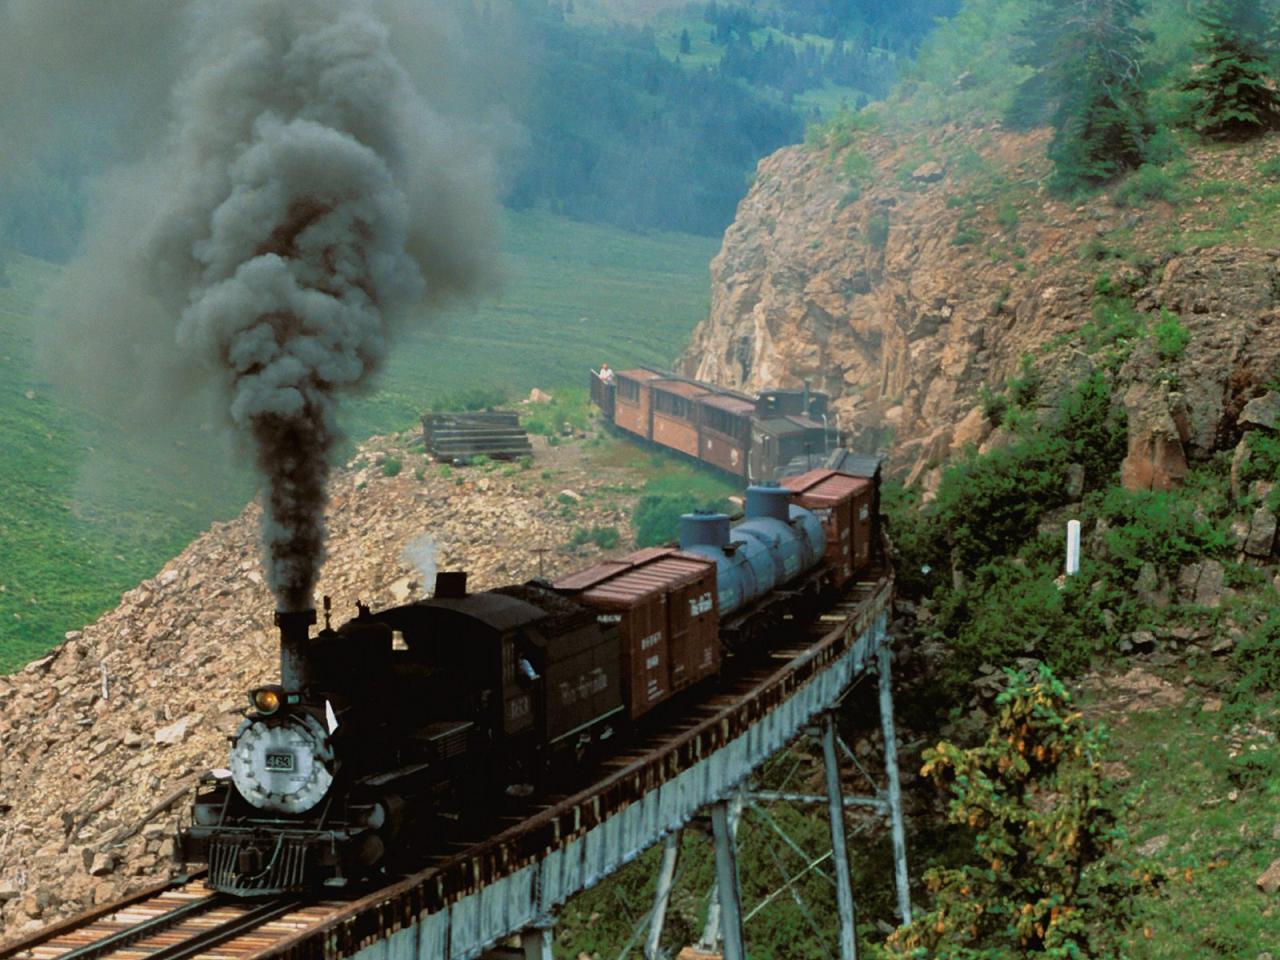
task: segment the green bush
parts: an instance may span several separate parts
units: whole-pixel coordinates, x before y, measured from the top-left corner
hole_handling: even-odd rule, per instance
[[[383,461],[381,468],[381,472],[384,477],[393,477],[399,474],[402,469],[402,462],[398,459],[393,457],[389,457]]]
[[[1227,534],[1197,511],[1194,501],[1175,492],[1157,491],[1130,491],[1118,486],[1107,490],[1099,506],[1099,515],[1109,525],[1105,538],[1108,555],[1130,574],[1137,575],[1144,563],[1152,562],[1172,575],[1184,564],[1206,557],[1224,553],[1228,543]]]
[[[1175,363],[1181,359],[1190,340],[1190,333],[1177,315],[1163,308],[1161,308],[1161,318],[1151,330],[1156,342],[1157,352],[1163,363]]]
[[[1240,478],[1246,485],[1258,480],[1270,482],[1280,480],[1280,437],[1265,431],[1253,430],[1246,435],[1246,443],[1249,455],[1240,471]],[[1277,484],[1276,490],[1272,495],[1270,504],[1273,510],[1280,506],[1277,502],[1277,495],[1280,491],[1280,484]]]
[[[1258,173],[1268,179],[1276,180],[1280,178],[1280,155],[1275,155],[1262,162],[1258,168]]]
[[[491,410],[506,405],[509,399],[505,391],[499,388],[475,387],[449,393],[432,402],[430,408],[434,412],[458,412]]]
[[[522,414],[522,424],[528,432],[554,439],[562,435],[566,429],[581,432],[589,427],[594,409],[587,390],[563,387],[556,390],[552,400],[538,404],[530,404]]]
[[[679,520],[681,515],[701,510],[728,512],[730,506],[727,501],[718,499],[702,499],[689,495],[650,494],[640,498],[633,513],[633,523],[636,547],[646,547],[674,543],[678,537]]]
[[[1179,187],[1178,180],[1163,168],[1147,162],[1127,176],[1112,192],[1113,199],[1117,206],[1126,207],[1141,207],[1153,201],[1175,202],[1179,195]]]
[[[603,550],[609,550],[617,547],[621,539],[619,531],[613,526],[605,527],[592,527],[590,538],[595,545]]]

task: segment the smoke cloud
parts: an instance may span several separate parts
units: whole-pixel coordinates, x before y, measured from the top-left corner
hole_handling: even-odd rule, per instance
[[[492,261],[493,185],[490,133],[416,86],[395,52],[408,55],[401,36],[393,53],[389,22],[420,42],[411,55],[435,62],[443,75],[451,61],[445,7],[399,0],[207,0],[185,3],[175,34],[182,46],[170,101],[170,125],[161,143],[140,161],[103,177],[81,256],[68,270],[51,303],[60,365],[92,398],[150,422],[178,410],[206,419],[210,408],[243,439],[264,482],[264,540],[268,577],[281,610],[308,609],[324,550],[325,486],[338,431],[336,406],[343,395],[367,386],[387,356],[396,328],[420,307],[474,291],[486,281]]]
[[[403,559],[418,571],[422,579],[422,594],[428,597],[434,590],[437,572],[437,563],[438,549],[435,541],[429,534],[421,534],[408,542],[402,552]]]

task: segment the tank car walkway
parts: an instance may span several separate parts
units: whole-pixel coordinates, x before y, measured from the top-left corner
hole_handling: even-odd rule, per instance
[[[252,957],[262,960],[471,960],[517,932],[525,934],[522,948],[488,954],[548,960],[555,912],[563,903],[678,831],[699,814],[709,812],[717,849],[718,929],[726,960],[745,960],[731,802],[746,779],[770,757],[819,724],[826,759],[841,921],[841,960],[855,958],[852,893],[845,858],[834,727],[830,713],[857,678],[879,668],[889,786],[886,796],[862,801],[892,815],[899,911],[909,917],[905,855],[889,695],[888,618],[892,581],[858,584],[841,603],[765,660],[631,750],[604,763],[595,782],[474,845],[442,853],[420,870],[356,900],[282,904],[220,937],[181,949],[190,937],[262,906],[259,902],[217,900],[133,938],[120,932],[203,896],[199,881],[157,889],[65,922],[0,952],[5,960],[96,960],[100,957],[164,960],[179,956],[227,960]],[[655,944],[665,903],[660,896],[649,941]]]

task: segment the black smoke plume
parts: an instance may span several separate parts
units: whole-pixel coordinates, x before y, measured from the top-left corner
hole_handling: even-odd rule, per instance
[[[342,395],[365,387],[384,361],[396,327],[421,306],[476,289],[491,265],[491,168],[484,131],[436,109],[396,56],[414,37],[423,41],[411,55],[448,64],[448,31],[434,31],[432,19],[448,20],[443,7],[406,0],[208,0],[182,6],[180,71],[171,95],[171,123],[162,143],[142,161],[106,176],[81,257],[54,298],[62,338],[91,345],[74,369],[118,398],[120,383],[130,384],[139,416],[158,415],[168,406],[213,398],[237,436],[244,440],[263,479],[264,541],[269,581],[283,611],[310,608],[325,541],[326,480],[338,433],[337,404]]]

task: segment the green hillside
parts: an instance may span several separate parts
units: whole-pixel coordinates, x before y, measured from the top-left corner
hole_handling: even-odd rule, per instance
[[[57,266],[20,256],[8,262],[9,285],[0,287],[0,491],[0,670],[12,670],[51,647],[61,636],[115,605],[120,593],[153,573],[213,520],[237,514],[252,493],[252,479],[234,460],[225,443],[212,435],[156,436],[154,425],[139,424],[136,433],[66,404],[39,371],[36,361],[37,301],[57,275]],[[378,391],[347,404],[346,426],[352,438],[407,428],[431,401],[473,386],[502,388],[513,396],[562,384],[580,385],[588,365],[669,364],[707,308],[707,265],[717,243],[706,238],[667,234],[638,235],[534,213],[508,216],[505,226],[506,267],[500,292],[481,304],[456,310],[405,337],[388,365]]]

